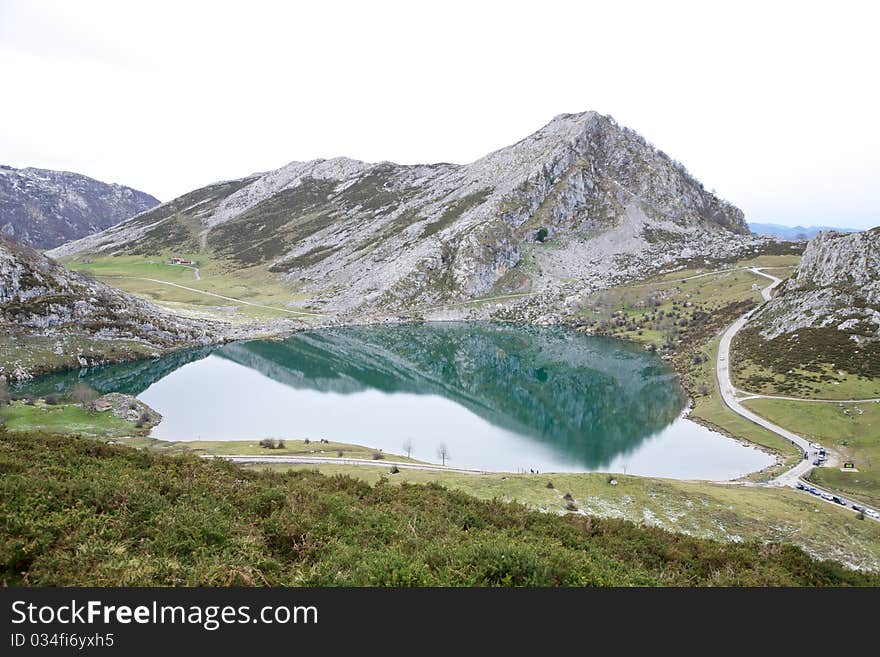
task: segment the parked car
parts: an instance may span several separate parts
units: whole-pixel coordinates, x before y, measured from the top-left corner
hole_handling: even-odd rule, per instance
[[[804,484],[800,482],[797,482],[796,484],[796,488],[799,490],[806,490],[806,488]]]
[[[841,505],[846,506],[847,504],[846,500],[843,499],[838,496],[832,496],[832,501],[836,503]]]
[[[834,501],[834,496],[828,493],[820,491],[820,496],[827,501]]]
[[[863,513],[865,512],[865,508],[855,504],[852,504],[852,509],[857,512]]]
[[[813,464],[815,466],[821,466],[822,462],[821,460],[817,458],[818,459],[814,459]]]
[[[809,453],[805,451],[803,456],[804,460],[808,460],[809,458]]]
[[[819,495],[820,493],[816,488],[812,487],[808,487],[807,490],[810,493],[814,495]]]
[[[868,516],[875,519],[880,520],[880,513],[877,512],[872,509],[866,509],[864,513]]]

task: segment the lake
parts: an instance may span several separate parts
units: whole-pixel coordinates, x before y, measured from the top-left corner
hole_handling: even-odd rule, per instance
[[[321,439],[360,444],[400,455],[410,441],[414,458],[439,463],[439,445],[447,446],[450,466],[515,472],[525,470],[568,472],[604,471],[673,478],[720,480],[734,478],[772,464],[772,457],[681,417],[687,399],[673,371],[655,355],[621,341],[588,336],[568,329],[485,323],[431,323],[427,324],[333,328],[301,333],[282,341],[253,341],[187,351],[158,359],[59,374],[31,381],[23,389],[36,393],[61,392],[83,379],[99,391],[132,393],[165,417],[150,435],[165,440]]]

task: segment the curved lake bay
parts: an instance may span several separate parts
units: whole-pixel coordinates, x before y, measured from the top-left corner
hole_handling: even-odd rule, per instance
[[[179,353],[163,358],[47,377],[26,386],[36,392],[63,389],[82,378],[99,391],[133,393],[165,417],[150,435],[164,440],[321,439],[360,444],[400,454],[405,442],[411,442],[413,458],[437,462],[439,445],[447,445],[450,466],[509,471],[606,471],[675,478],[730,479],[769,465],[773,458],[681,417],[686,398],[673,372],[656,356],[619,341],[586,336],[568,329],[480,323],[445,323],[325,329],[302,333],[283,341],[253,341]]]

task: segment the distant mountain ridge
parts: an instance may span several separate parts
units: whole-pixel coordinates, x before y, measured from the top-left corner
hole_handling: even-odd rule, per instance
[[[158,205],[159,201],[151,195],[122,185],[105,183],[77,173],[33,168],[18,169],[0,164],[0,233],[35,248],[48,249],[105,229]]]
[[[754,234],[776,237],[784,240],[795,241],[806,241],[812,239],[821,232],[828,231],[843,233],[848,233],[861,232],[861,229],[844,228],[840,228],[825,226],[810,226],[806,227],[800,226],[791,227],[773,223],[765,223],[749,222],[748,227]]]
[[[585,288],[627,280],[684,258],[727,256],[754,243],[740,209],[710,193],[678,163],[608,116],[588,112],[559,115],[531,136],[469,164],[398,165],[386,161],[372,164],[345,158],[292,163],[273,171],[198,189],[107,230],[53,250],[51,256],[87,258],[113,254],[167,255],[172,253],[225,262],[232,268],[257,268],[283,277],[310,306],[338,315],[407,311],[445,302],[524,292],[554,300],[548,306]]]

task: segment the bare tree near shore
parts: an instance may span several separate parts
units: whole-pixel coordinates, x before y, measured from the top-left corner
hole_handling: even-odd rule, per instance
[[[84,408],[91,406],[98,398],[100,394],[84,382],[80,381],[75,384],[72,390],[71,395],[74,401],[79,404]]]
[[[407,457],[407,458],[411,458],[411,454],[413,449],[413,444],[411,439],[407,439],[403,444],[402,447]]]
[[[438,449],[437,454],[440,459],[441,457],[442,465],[445,466],[446,462],[450,457],[448,448],[445,444],[441,444]]]

